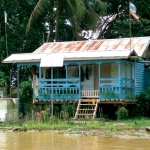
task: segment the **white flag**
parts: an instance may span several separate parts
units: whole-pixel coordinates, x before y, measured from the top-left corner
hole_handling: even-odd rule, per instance
[[[7,15],[6,11],[4,11],[4,15],[5,23],[7,23]]]

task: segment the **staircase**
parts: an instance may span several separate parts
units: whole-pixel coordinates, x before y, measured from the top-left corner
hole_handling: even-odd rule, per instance
[[[80,100],[79,100],[75,115],[75,118],[73,119],[92,119],[96,118],[96,114],[98,106],[98,100],[96,99],[82,99]]]

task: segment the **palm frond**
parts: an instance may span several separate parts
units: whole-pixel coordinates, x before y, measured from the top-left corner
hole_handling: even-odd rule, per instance
[[[31,26],[31,24],[41,16],[44,16],[48,10],[50,6],[50,2],[47,0],[39,0],[34,9],[35,10],[33,10],[28,22],[26,29],[26,35],[29,31]]]
[[[95,1],[94,5],[95,3],[94,7],[95,7],[94,11],[95,10],[97,14],[102,15],[106,15],[108,5],[100,0],[93,0]]]
[[[69,16],[73,16],[79,19],[79,21],[84,17],[85,11],[84,13],[85,7],[85,6],[83,2],[83,0],[66,0],[66,4],[65,8],[66,12],[68,15]]]
[[[90,3],[88,0],[86,4],[85,2],[86,7],[85,12],[86,12],[85,16],[84,21],[90,29],[94,30],[99,26],[100,22],[101,21],[100,16],[105,14],[107,9],[107,5],[101,1],[99,0],[90,0]]]

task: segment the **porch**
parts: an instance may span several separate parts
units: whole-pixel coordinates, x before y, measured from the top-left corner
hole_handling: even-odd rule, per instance
[[[34,82],[38,82],[37,89],[35,84],[34,88],[34,92],[36,96],[38,96],[39,101],[40,100],[79,100],[83,98],[96,98],[101,100],[102,99],[124,99],[127,97],[133,97],[135,94],[135,78],[134,80],[135,65],[133,62],[127,61],[118,60],[118,62],[117,63],[113,61],[111,62],[101,61],[101,63],[96,61],[92,62],[83,62],[81,66],[81,62],[77,62],[80,64],[72,64],[71,62],[67,62],[65,66],[61,67],[51,68],[40,68],[39,66],[39,79],[35,75],[34,77],[36,81]]]
[[[89,61],[64,61],[63,67],[40,67],[39,63],[33,66],[32,75],[33,73],[33,82],[34,98],[40,101],[63,100],[67,100],[71,101],[83,99],[87,98],[94,99],[99,99],[100,101],[103,99],[124,99],[128,97],[128,99],[133,99],[135,92],[135,63],[131,61],[119,60],[93,60]],[[22,66],[22,64],[18,64],[18,67]]]
[[[43,83],[38,89],[33,92],[38,96],[38,99],[43,101],[46,100],[46,101],[51,100],[58,100],[56,101],[64,100],[71,101],[83,99],[98,99],[101,101],[105,101],[106,99],[110,101],[112,101],[122,99],[124,100],[127,99],[133,100],[134,98],[134,85],[134,80],[125,79],[121,79],[117,82],[120,84],[115,83],[117,79],[109,79],[110,82],[108,82],[108,77],[107,79],[103,78],[100,78],[99,81],[99,90],[82,90],[82,87],[79,83],[79,79],[68,79],[70,80],[62,79],[53,79],[53,81],[49,79],[44,79],[38,80]],[[105,82],[103,81],[107,80],[107,82]],[[50,82],[55,82],[53,83]],[[129,93],[128,95],[126,94]],[[65,85],[64,83],[65,81]]]

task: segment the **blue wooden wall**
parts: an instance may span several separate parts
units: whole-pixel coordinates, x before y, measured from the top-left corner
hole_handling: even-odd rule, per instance
[[[150,69],[145,69],[145,83],[144,90],[146,91],[150,86]]]
[[[140,63],[136,62],[135,75],[136,83],[135,94],[137,95],[140,94],[143,90],[144,92],[144,88],[145,84],[144,86],[145,82],[145,72],[144,63]]]

